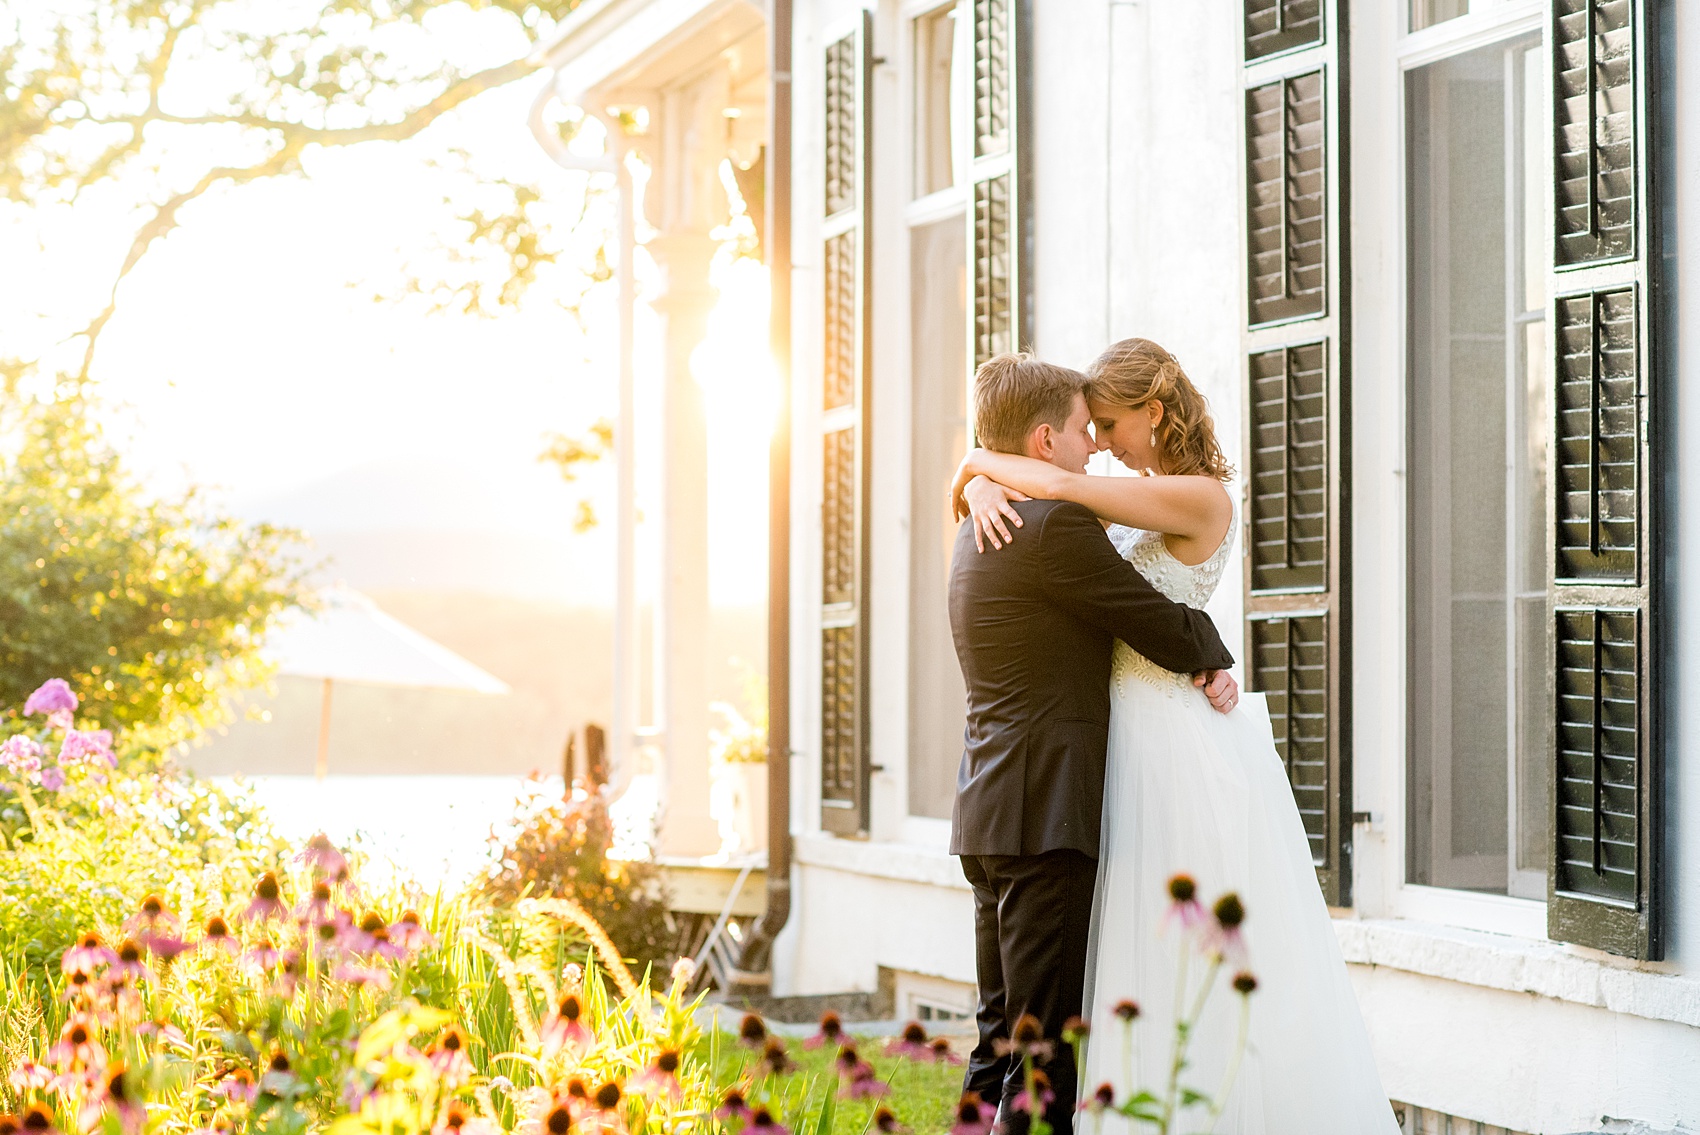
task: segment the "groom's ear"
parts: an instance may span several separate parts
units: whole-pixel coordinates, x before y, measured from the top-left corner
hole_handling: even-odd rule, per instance
[[[1048,423],[1041,422],[1030,434],[1027,440],[1026,456],[1047,462],[1051,461],[1055,453],[1055,428]]]

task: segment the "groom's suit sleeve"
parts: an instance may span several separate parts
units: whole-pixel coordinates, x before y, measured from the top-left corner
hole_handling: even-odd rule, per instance
[[[1057,605],[1088,624],[1104,628],[1160,667],[1179,673],[1228,668],[1235,661],[1222,642],[1211,619],[1203,612],[1172,601],[1157,591],[1111,544],[1098,520],[1085,507],[1065,501],[1047,512],[1040,526],[1038,563],[1043,591]]]

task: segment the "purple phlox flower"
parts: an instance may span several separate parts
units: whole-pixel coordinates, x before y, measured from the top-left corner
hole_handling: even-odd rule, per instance
[[[175,934],[181,930],[180,920],[166,905],[162,896],[155,893],[145,897],[134,914],[124,922],[122,929],[127,933],[133,934],[140,930],[163,932]]]
[[[746,1122],[753,1116],[746,1099],[742,1092],[735,1088],[728,1088],[723,1096],[721,1104],[714,1113],[715,1117],[724,1120],[736,1120],[740,1122]]]
[[[253,1103],[259,1089],[251,1072],[239,1065],[226,1068],[221,1078],[213,1087],[214,1093],[232,1102],[245,1103]]]
[[[50,765],[41,769],[37,777],[38,783],[47,791],[56,792],[62,789],[66,783],[66,777],[64,771],[56,765]]]
[[[1207,920],[1207,914],[1197,897],[1197,885],[1192,877],[1183,873],[1175,875],[1169,880],[1167,888],[1171,899],[1171,903],[1160,924],[1160,933],[1166,933],[1171,926],[1178,924],[1183,933],[1190,935],[1204,926]]]
[[[26,1059],[14,1067],[8,1078],[8,1083],[18,1093],[46,1088],[53,1078],[52,1070],[32,1060]]]
[[[339,880],[348,876],[348,863],[345,856],[332,843],[324,833],[320,832],[312,837],[296,857],[297,861],[306,864],[314,874],[322,879]]]
[[[417,912],[411,909],[404,912],[397,921],[391,924],[388,929],[390,940],[406,952],[427,948],[434,944],[434,939],[424,927]]]
[[[336,966],[332,975],[336,980],[357,986],[371,986],[378,989],[388,989],[391,983],[392,974],[386,967],[367,965],[350,961],[343,961]]]
[[[1040,1061],[1049,1060],[1053,1047],[1050,1041],[1044,1039],[1040,1022],[1030,1014],[1024,1014],[1018,1019],[1010,1038],[996,1040],[994,1047],[998,1055],[1029,1056]]]
[[[106,1053],[99,1041],[96,1024],[89,1015],[79,1013],[72,1016],[63,1027],[59,1039],[45,1054],[48,1061],[61,1072],[84,1072],[105,1067]]]
[[[887,1055],[914,1058],[931,1058],[932,1053],[929,1044],[929,1037],[924,1027],[918,1021],[911,1021],[905,1025],[901,1033],[887,1043],[885,1050]]]
[[[213,915],[204,924],[201,945],[222,950],[233,956],[240,950],[240,944],[231,932],[228,925],[222,916]]]
[[[78,708],[78,698],[64,679],[52,677],[30,694],[26,701],[24,709],[25,715],[30,716],[40,713],[71,712]]]
[[[116,953],[105,945],[98,933],[92,931],[84,933],[73,946],[67,949],[62,958],[61,969],[66,974],[80,972],[91,975],[99,966],[110,965],[118,959]]]
[[[268,870],[260,877],[255,886],[252,899],[239,917],[243,921],[257,920],[266,921],[286,917],[289,911],[281,899],[281,887],[276,874]]]
[[[74,716],[71,710],[58,710],[48,714],[47,722],[51,728],[68,731],[74,727]]]
[[[803,1046],[808,1049],[815,1049],[829,1044],[834,1045],[840,1044],[845,1036],[840,1016],[835,1012],[829,1010],[822,1014],[817,1033],[803,1041]]]
[[[963,1094],[957,1106],[953,1125],[950,1130],[950,1135],[990,1135],[996,1111],[995,1107],[986,1104],[978,1093],[970,1091]]]
[[[140,1130],[145,1120],[145,1110],[142,1104],[131,1092],[127,1085],[127,1069],[123,1063],[115,1062],[106,1069],[99,1083],[99,1090],[90,1095],[79,1116],[79,1125],[86,1130],[95,1127],[105,1115],[117,1117],[119,1129],[127,1135],[131,1135]]]
[[[449,1025],[427,1051],[426,1056],[430,1066],[439,1078],[449,1085],[456,1086],[466,1081],[472,1073],[472,1067],[467,1050],[468,1041],[465,1033],[457,1026]]]
[[[125,938],[116,949],[116,960],[111,966],[108,974],[109,978],[121,978],[138,981],[152,977],[145,961],[145,953],[141,944],[133,938]]]
[[[545,1058],[551,1058],[564,1050],[582,1052],[593,1044],[594,1038],[582,1020],[582,1003],[576,994],[568,993],[561,997],[556,1008],[546,1019],[540,1032],[541,1047]]]
[[[1219,898],[1213,908],[1213,920],[1204,932],[1203,945],[1207,953],[1217,957],[1243,962],[1247,957],[1242,931],[1243,924],[1246,914],[1244,905],[1235,893],[1229,892]]]
[[[281,1049],[277,1049],[272,1053],[265,1071],[261,1076],[258,1085],[258,1091],[274,1095],[282,1095],[298,1081],[287,1054]]]
[[[1051,1089],[1049,1080],[1043,1071],[1036,1069],[1032,1072],[1033,1082],[1033,1095],[1037,1097],[1037,1105],[1025,1088],[1016,1095],[1011,1103],[1011,1108],[1016,1111],[1025,1111],[1036,1116],[1053,1102],[1055,1097]]]
[[[629,1081],[627,1087],[630,1092],[650,1098],[662,1097],[676,1101],[682,1094],[682,1087],[677,1077],[680,1061],[679,1052],[667,1048],[661,1051],[653,1062]]]
[[[112,733],[108,730],[98,730],[85,732],[69,729],[63,741],[57,758],[62,766],[71,767],[80,764],[103,764],[109,767],[116,767],[117,760],[112,748]]]
[[[136,1032],[138,1036],[152,1037],[159,1046],[186,1052],[191,1051],[192,1047],[181,1030],[166,1018],[157,1018],[137,1025]]]
[[[1115,1106],[1115,1089],[1111,1083],[1106,1082],[1099,1085],[1093,1094],[1081,1101],[1077,1106],[1077,1111],[1088,1112],[1096,1116]]]
[[[23,734],[15,734],[0,745],[0,764],[4,764],[12,773],[21,777],[32,777],[42,769],[41,759],[45,752],[42,746],[32,738]]]
[[[440,1122],[432,1130],[432,1135],[499,1135],[499,1129],[489,1121],[473,1114],[463,1102],[451,1100],[444,1106]]]
[[[872,1121],[874,1128],[884,1135],[907,1135],[910,1129],[901,1123],[895,1113],[889,1108],[882,1106],[876,1110]]]
[[[749,1135],[790,1135],[790,1130],[775,1119],[767,1108],[757,1108],[753,1113],[746,1130]]]
[[[25,1109],[19,1120],[20,1131],[27,1135],[61,1135],[55,1124],[53,1110],[44,1103],[36,1102]]]

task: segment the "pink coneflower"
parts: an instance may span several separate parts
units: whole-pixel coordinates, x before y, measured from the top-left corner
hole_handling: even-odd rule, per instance
[[[1141,1010],[1137,1002],[1125,999],[1117,1002],[1112,1011],[1115,1016],[1126,1025],[1130,1025],[1140,1016]]]
[[[676,1075],[680,1066],[680,1057],[677,1051],[669,1049],[660,1052],[652,1063],[628,1082],[628,1089],[631,1093],[651,1098],[662,1097],[676,1101],[682,1094],[682,1087]]]
[[[1258,988],[1258,982],[1254,975],[1248,972],[1242,971],[1235,975],[1232,982],[1232,986],[1235,992],[1243,996],[1248,996]]]
[[[545,1058],[551,1058],[562,1051],[582,1052],[593,1044],[594,1038],[590,1031],[582,1022],[582,1003],[576,994],[568,993],[561,997],[555,1010],[545,1021],[540,1032],[541,1045]]]
[[[935,1037],[929,1044],[930,1059],[935,1063],[950,1064],[962,1064],[963,1060],[951,1050],[950,1042],[945,1037]]]
[[[16,734],[0,744],[0,762],[15,775],[24,778],[33,778],[41,769],[44,750],[38,742],[24,734]]]
[[[143,931],[138,937],[140,943],[149,953],[168,964],[183,954],[195,950],[197,942],[161,932]]]
[[[127,1086],[127,1069],[123,1063],[115,1062],[106,1069],[101,1079],[99,1091],[90,1095],[80,1114],[80,1125],[86,1129],[93,1127],[105,1116],[116,1116],[120,1131],[130,1135],[140,1130],[145,1120],[145,1108],[130,1092]]]
[[[736,1088],[728,1088],[724,1094],[720,1105],[714,1113],[715,1117],[724,1120],[735,1120],[742,1123],[751,1120],[752,1113],[742,1092]]]
[[[1042,1027],[1038,1019],[1030,1014],[1023,1014],[1018,1020],[1010,1038],[997,1040],[993,1046],[999,1055],[1028,1056],[1041,1061],[1048,1060],[1052,1053],[1052,1043],[1043,1038]]]
[[[889,1086],[879,1080],[872,1066],[860,1058],[854,1046],[846,1045],[841,1048],[836,1061],[837,1070],[841,1080],[841,1098],[858,1099],[885,1096],[889,1091]]]
[[[1011,1109],[1017,1111],[1025,1111],[1033,1115],[1038,1115],[1055,1100],[1048,1078],[1042,1070],[1034,1069],[1031,1074],[1033,1079],[1033,1091],[1032,1095],[1025,1089],[1018,1093],[1011,1102]],[[1037,1105],[1032,1099],[1037,1096]]]
[[[97,1031],[93,1020],[85,1014],[75,1014],[67,1021],[62,1030],[59,1039],[46,1053],[46,1059],[62,1073],[82,1072],[103,1067],[106,1062],[106,1052],[97,1039]]]
[[[110,768],[116,767],[117,759],[112,749],[112,733],[108,730],[80,731],[68,728],[57,758],[62,767],[74,767],[80,764],[103,765]]]
[[[304,863],[318,878],[336,880],[345,878],[349,872],[346,858],[332,843],[322,831],[313,836],[296,857],[297,862]]]
[[[32,716],[39,713],[74,712],[78,707],[78,698],[64,679],[52,678],[45,682],[28,696],[24,708],[25,716]]]
[[[1115,1107],[1115,1089],[1111,1083],[1106,1082],[1099,1085],[1093,1094],[1078,1104],[1077,1111],[1088,1112],[1095,1116],[1101,1116],[1103,1112]]]
[[[964,1092],[956,1108],[955,1120],[950,1130],[950,1135],[990,1135],[995,1117],[996,1111],[995,1107],[987,1105],[977,1091]]]
[[[189,1051],[191,1047],[182,1031],[164,1017],[141,1023],[135,1030],[138,1036],[153,1038],[158,1046],[171,1048],[181,1051]]]
[[[263,973],[274,969],[281,957],[281,953],[270,939],[262,938],[242,954],[241,959],[244,965],[256,972]]]
[[[467,1038],[464,1032],[456,1026],[449,1025],[426,1052],[429,1064],[438,1077],[449,1086],[458,1086],[471,1076],[472,1068],[467,1049]]]
[[[555,1098],[550,1100],[539,1121],[540,1135],[567,1135],[572,1130],[575,1119],[575,1109],[571,1101],[565,1098]]]
[[[233,956],[240,950],[240,944],[231,933],[228,925],[222,916],[212,915],[204,924],[201,944],[211,948],[219,949]]]
[[[592,1098],[595,1109],[579,1116],[579,1128],[587,1135],[600,1135],[605,1132],[614,1135],[625,1135],[626,1128],[618,1110],[622,1097],[621,1088],[611,1081],[600,1085]]]
[[[769,1036],[763,1047],[762,1057],[758,1060],[756,1067],[762,1074],[782,1076],[788,1074],[796,1069],[796,1065],[791,1059],[783,1041],[778,1036]]]
[[[1191,934],[1204,925],[1206,920],[1206,913],[1197,898],[1197,886],[1195,880],[1189,875],[1182,873],[1170,878],[1167,888],[1172,901],[1161,922],[1161,932],[1166,933],[1170,926],[1178,923],[1183,933]]]
[[[822,1013],[817,1032],[802,1043],[806,1049],[815,1049],[829,1044],[837,1045],[842,1042],[845,1036],[840,1016],[831,1010]]]
[[[305,926],[330,921],[334,907],[330,885],[319,879],[313,883],[307,896],[297,905],[294,915],[297,922]]]
[[[284,918],[288,915],[288,909],[281,900],[281,889],[277,876],[272,871],[266,871],[260,878],[255,886],[252,899],[239,917],[243,921],[267,921]]]
[[[1246,915],[1244,906],[1237,894],[1230,892],[1220,897],[1213,908],[1214,921],[1205,932],[1203,945],[1207,953],[1220,958],[1243,960],[1246,953],[1241,929]]]
[[[20,1093],[33,1090],[40,1090],[46,1088],[53,1078],[52,1070],[34,1061],[26,1059],[15,1066],[8,1078],[8,1082],[15,1091]]]
[[[106,946],[98,933],[91,931],[83,934],[73,946],[67,949],[62,958],[61,969],[66,974],[78,973],[93,974],[100,966],[109,965],[118,960],[115,952]]]
[[[751,1013],[743,1017],[740,1024],[738,1044],[753,1050],[759,1050],[764,1046],[767,1039],[767,1030],[763,1021],[758,1015]]]
[[[27,1135],[61,1135],[54,1122],[54,1112],[43,1103],[37,1102],[26,1108],[20,1119],[20,1130]]]
[[[895,1113],[889,1108],[882,1106],[876,1110],[872,1120],[874,1128],[884,1135],[907,1135],[910,1129],[901,1123]]]
[[[344,961],[336,966],[332,975],[337,980],[359,987],[369,986],[381,990],[388,989],[392,980],[392,974],[386,967],[367,965],[349,961]]]
[[[388,929],[390,940],[406,952],[428,948],[434,944],[434,939],[423,926],[420,916],[416,911],[408,909]]]
[[[18,1115],[10,1113],[0,1113],[0,1135],[17,1135],[21,1125]]]
[[[432,1130],[432,1135],[500,1135],[499,1129],[488,1121],[475,1115],[461,1101],[450,1101],[444,1106],[441,1120]]]
[[[294,1072],[291,1061],[282,1049],[275,1049],[269,1059],[265,1072],[261,1075],[258,1086],[259,1092],[280,1097],[297,1082],[298,1078]]]
[[[1064,1022],[1062,1029],[1062,1040],[1069,1045],[1074,1045],[1085,1041],[1090,1033],[1089,1023],[1083,1018],[1079,1016],[1072,1016]]]
[[[162,896],[154,892],[144,898],[133,915],[124,922],[122,928],[126,933],[135,934],[142,930],[174,934],[181,932],[181,922],[166,905]]]
[[[778,1122],[767,1108],[756,1108],[746,1129],[747,1135],[790,1135],[790,1130]]]
[[[901,1033],[887,1043],[885,1050],[887,1055],[912,1058],[930,1058],[929,1038],[924,1027],[918,1021],[911,1021],[905,1025]]]
[[[257,1096],[258,1087],[251,1072],[241,1066],[233,1066],[226,1069],[222,1077],[213,1087],[214,1093],[233,1102],[251,1104]]]
[[[108,975],[110,979],[120,978],[138,981],[149,978],[151,974],[146,965],[144,950],[140,943],[131,938],[125,938],[116,949],[116,959],[110,968]]]

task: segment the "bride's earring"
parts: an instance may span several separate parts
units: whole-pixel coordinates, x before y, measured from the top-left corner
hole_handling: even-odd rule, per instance
[[[1154,450],[1158,445],[1158,438],[1155,429],[1153,428],[1150,434],[1150,445]]]

